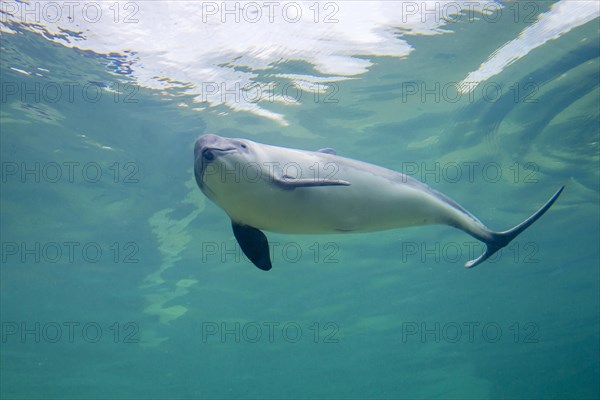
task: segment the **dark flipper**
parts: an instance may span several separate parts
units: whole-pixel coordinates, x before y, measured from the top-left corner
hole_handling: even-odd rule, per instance
[[[232,226],[234,234],[242,250],[252,263],[260,269],[266,271],[270,270],[272,266],[270,258],[268,240],[262,231],[253,227],[239,224],[232,221]]]
[[[545,205],[523,222],[509,230],[502,232],[495,232],[489,231],[486,237],[477,237],[486,243],[486,250],[481,256],[476,259],[468,261],[465,265],[466,268],[471,268],[476,266],[484,261],[494,254],[499,250],[507,245],[521,233],[536,221],[550,208],[557,199],[565,187],[563,185],[546,203]]]

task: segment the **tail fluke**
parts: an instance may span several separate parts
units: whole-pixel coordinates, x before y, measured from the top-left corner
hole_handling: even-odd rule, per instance
[[[507,245],[521,233],[536,221],[550,208],[557,199],[565,187],[563,185],[546,203],[545,205],[523,222],[509,230],[502,232],[489,232],[489,237],[480,239],[485,242],[486,246],[485,252],[477,258],[469,261],[465,264],[465,268],[471,268],[476,266],[483,262],[494,254],[499,250]]]

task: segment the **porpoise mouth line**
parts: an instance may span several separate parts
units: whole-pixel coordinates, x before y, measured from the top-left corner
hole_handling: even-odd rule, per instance
[[[216,148],[205,148],[201,151],[203,152],[208,151],[216,151],[224,153],[232,151],[237,150],[236,148],[228,148],[224,149]]]
[[[234,148],[225,148],[227,149],[213,148],[207,147],[203,149],[202,149],[200,153],[200,155],[210,161],[214,160],[216,156],[217,157],[220,157],[229,153],[234,152],[238,149]]]

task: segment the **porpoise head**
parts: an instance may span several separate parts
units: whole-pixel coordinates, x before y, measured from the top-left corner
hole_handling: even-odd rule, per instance
[[[194,172],[197,183],[201,190],[206,193],[206,179],[212,176],[227,177],[223,172],[229,171],[233,172],[239,170],[240,166],[249,161],[252,154],[251,149],[252,142],[242,139],[234,139],[221,137],[213,134],[207,134],[198,138],[195,144],[194,151]]]

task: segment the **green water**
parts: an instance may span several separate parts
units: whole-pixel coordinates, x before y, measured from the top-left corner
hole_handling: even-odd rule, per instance
[[[473,93],[457,93],[453,88],[497,50],[551,9],[551,2],[528,2],[532,18],[504,18],[494,24],[482,18],[447,25],[439,35],[395,35],[414,49],[404,57],[356,54],[372,63],[365,72],[329,82],[324,92],[290,90],[285,101],[261,101],[260,108],[283,117],[278,119],[255,110],[235,110],[236,100],[219,104],[200,101],[184,87],[213,81],[182,82],[159,90],[126,68],[136,63],[118,54],[100,54],[81,45],[65,46],[27,23],[9,23],[13,33],[2,32],[1,41],[1,292],[0,398],[5,399],[228,399],[232,398],[445,399],[591,399],[600,397],[599,299],[599,42],[597,18],[544,43],[481,84]],[[509,229],[538,209],[561,184],[567,188],[549,212],[494,259],[468,271],[462,265],[483,249],[473,238],[446,226],[432,226],[365,234],[299,236],[267,233],[272,245],[273,269],[265,274],[241,256],[225,213],[202,195],[193,178],[193,143],[204,132],[300,149],[336,148],[338,154],[406,172],[456,200],[493,230]],[[289,56],[262,68],[232,68],[233,74],[255,73],[254,82],[287,82],[285,75],[329,76],[304,57]],[[179,66],[153,66],[169,77],[169,68],[194,71],[194,62],[182,60]],[[235,54],[223,53],[202,64],[234,63]],[[267,52],[257,40],[253,53]],[[141,1],[142,11],[154,6]],[[289,104],[301,92],[298,104]]]

